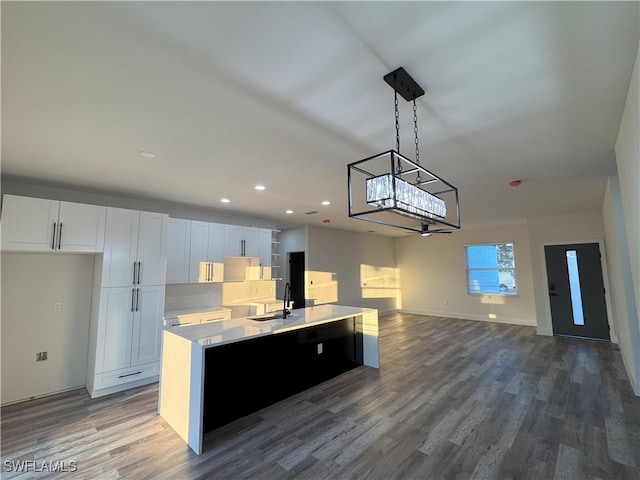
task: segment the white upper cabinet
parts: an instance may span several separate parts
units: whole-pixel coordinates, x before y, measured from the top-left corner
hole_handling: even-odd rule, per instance
[[[106,207],[11,195],[4,195],[2,211],[2,250],[45,252],[59,251],[69,253],[94,253],[103,251]]]
[[[138,262],[138,285],[164,285],[166,280],[167,227],[168,215],[164,214],[145,212],[140,212],[140,223],[137,254]]]
[[[167,237],[167,267],[166,284],[184,284],[189,282],[189,264],[191,231],[191,220],[169,218],[168,222]]]
[[[208,230],[209,231],[208,238],[208,261],[211,262],[222,263],[224,258],[225,225],[216,223],[209,223]]]
[[[113,287],[133,285],[164,285],[166,280],[167,224],[168,216],[164,214],[137,211],[115,208],[108,208],[107,213],[102,280],[102,287]]]
[[[191,233],[189,263],[189,283],[221,281],[219,275],[214,275],[214,268],[213,263],[222,263],[224,255],[224,225],[214,223],[195,221],[191,221]],[[206,263],[203,270],[202,262]],[[204,276],[203,271],[207,273]]]
[[[237,256],[260,257],[260,229],[253,227],[247,227],[231,225],[225,225],[224,256]]]
[[[199,263],[202,262],[208,262],[208,256],[207,252],[208,248],[208,222],[191,221],[191,228],[190,251],[188,267],[189,265],[189,283],[198,283]]]
[[[260,229],[260,262],[261,266],[266,267],[271,267],[272,261],[272,250],[273,246],[272,239],[272,230],[266,229]]]

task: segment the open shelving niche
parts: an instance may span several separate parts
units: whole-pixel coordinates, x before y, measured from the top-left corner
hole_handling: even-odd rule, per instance
[[[282,274],[283,273],[279,272],[280,267],[279,262],[280,253],[277,252],[278,246],[280,243],[278,240],[278,234],[282,231],[278,230],[272,230],[271,253],[272,280],[281,281],[283,280]]]

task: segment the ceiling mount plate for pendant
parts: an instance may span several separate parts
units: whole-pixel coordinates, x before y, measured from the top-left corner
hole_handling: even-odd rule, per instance
[[[394,71],[384,76],[384,80],[399,94],[407,101],[411,101],[425,94],[424,89],[401,67]]]

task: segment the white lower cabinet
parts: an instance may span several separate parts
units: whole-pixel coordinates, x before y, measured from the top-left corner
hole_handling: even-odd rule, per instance
[[[99,309],[96,320],[95,359],[94,369],[87,374],[87,388],[91,396],[95,397],[119,391],[118,385],[150,379],[155,380],[158,374],[161,355],[161,334],[164,305],[164,286],[141,286],[139,287],[124,287],[102,288],[100,292]]]

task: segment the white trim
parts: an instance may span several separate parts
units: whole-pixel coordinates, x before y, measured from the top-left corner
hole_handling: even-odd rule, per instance
[[[98,398],[104,396],[125,391],[134,388],[150,384],[159,382],[159,375],[154,375],[146,378],[124,384],[120,384],[105,388],[94,390],[89,393],[92,399]]]
[[[596,243],[599,245],[601,266],[604,288],[605,286],[605,303],[607,312],[610,336],[611,343],[618,343],[618,339],[615,330],[613,319],[613,314],[609,283],[604,240],[600,239],[569,241],[541,242],[540,246],[542,254],[542,290],[544,297],[546,319],[548,319],[548,325],[538,325],[538,333],[541,335],[553,335],[553,328],[550,303],[548,293],[548,277],[546,265],[546,257],[545,246],[549,246]]]
[[[461,313],[413,309],[407,309],[403,308],[398,310],[398,312],[403,313],[449,318],[479,321],[494,323],[499,323],[516,325],[536,327],[535,319],[498,318],[492,319],[485,316]]]
[[[3,407],[20,403],[27,402],[33,400],[47,397],[58,394],[80,389],[85,389],[85,385],[76,386],[55,391],[28,397],[7,402],[0,405]]]

